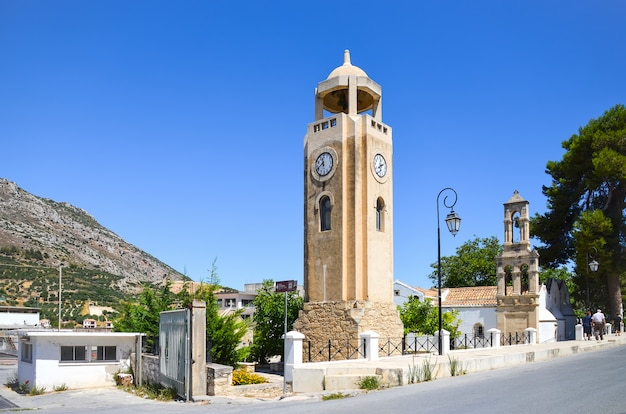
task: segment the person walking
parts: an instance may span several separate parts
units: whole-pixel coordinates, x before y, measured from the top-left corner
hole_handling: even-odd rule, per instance
[[[592,330],[592,318],[591,311],[587,310],[586,314],[582,319],[583,332],[583,336],[584,340],[591,340]]]
[[[606,323],[606,319],[604,314],[602,313],[601,309],[597,309],[596,313],[592,315],[593,331],[594,329],[595,339],[598,340],[598,335],[600,338],[600,340],[603,340],[604,332],[604,328]]]
[[[621,318],[619,313],[616,313],[616,315],[613,319],[613,321],[614,331],[617,336],[620,336],[621,330],[621,328],[622,318]]]

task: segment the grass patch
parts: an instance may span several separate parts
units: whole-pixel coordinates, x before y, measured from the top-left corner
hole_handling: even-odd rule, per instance
[[[175,389],[170,387],[164,387],[160,385],[154,384],[145,384],[137,387],[133,385],[123,386],[117,386],[120,388],[129,393],[145,399],[149,399],[161,401],[169,401],[176,400],[178,397],[177,393]]]
[[[361,378],[358,383],[360,389],[366,390],[370,391],[379,389],[381,386],[379,377],[375,376],[367,376]]]
[[[36,395],[40,395],[45,393],[46,389],[45,387],[38,387],[34,386],[32,387],[31,387],[28,393],[28,395],[34,396]]]
[[[343,392],[337,392],[335,393],[329,394],[327,395],[323,395],[321,398],[323,401],[341,399],[351,397],[351,395],[342,393]]]
[[[423,377],[422,376],[423,381],[429,381],[433,380],[436,376],[436,368],[437,366],[436,362],[431,363],[430,358],[427,359],[423,361],[422,371]]]
[[[421,367],[415,363],[415,358],[413,363],[409,365],[408,375],[407,382],[411,384],[433,380],[436,376],[437,372],[437,366],[436,362],[431,362],[429,357],[428,359],[423,360]]]
[[[466,372],[463,367],[463,365],[461,361],[448,355],[449,363],[449,367],[451,376],[455,376],[464,375]]]

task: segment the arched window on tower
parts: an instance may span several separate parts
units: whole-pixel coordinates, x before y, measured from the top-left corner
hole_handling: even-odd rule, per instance
[[[512,239],[510,240],[514,243],[519,243],[521,240],[521,232],[522,230],[520,226],[522,225],[519,212],[515,212],[513,215],[512,220],[512,224],[511,233]]]
[[[510,288],[512,288],[513,284],[512,275],[513,269],[511,265],[507,265],[504,270],[505,272],[505,294],[506,296]]]
[[[320,231],[327,231],[331,230],[331,217],[332,207],[330,197],[325,196],[320,199]]]
[[[380,232],[384,231],[384,209],[385,207],[384,202],[382,198],[378,198],[376,202],[376,230]]]
[[[529,290],[529,274],[528,272],[529,268],[528,264],[523,264],[520,266],[521,280],[521,289],[522,293],[530,291]]]

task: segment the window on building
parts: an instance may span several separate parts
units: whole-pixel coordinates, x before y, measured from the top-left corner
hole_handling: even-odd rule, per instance
[[[22,342],[21,345],[21,361],[24,362],[32,363],[32,343]]]
[[[376,230],[380,232],[384,231],[384,202],[382,198],[378,198],[376,204]]]
[[[479,338],[484,338],[484,327],[482,324],[478,323],[476,323],[473,328],[474,333],[474,337]]]
[[[61,346],[61,361],[86,361],[86,346]]]
[[[92,346],[92,356],[91,360],[94,361],[93,355],[93,351],[95,347],[96,350],[96,356],[95,361],[117,361],[117,353],[116,346]]]
[[[113,361],[117,361],[117,346],[103,346],[92,345],[88,346],[61,346],[61,362],[94,362]]]
[[[325,196],[320,199],[320,231],[327,231],[331,230],[331,217],[332,207],[330,197]]]

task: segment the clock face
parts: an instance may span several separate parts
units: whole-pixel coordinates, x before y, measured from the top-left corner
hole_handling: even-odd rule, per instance
[[[373,162],[374,170],[377,176],[381,178],[385,176],[387,171],[387,164],[385,158],[380,154],[376,154],[373,160]]]
[[[324,152],[318,156],[315,162],[315,169],[318,175],[323,177],[330,173],[332,169],[333,165],[333,159],[332,155],[328,152]]]

